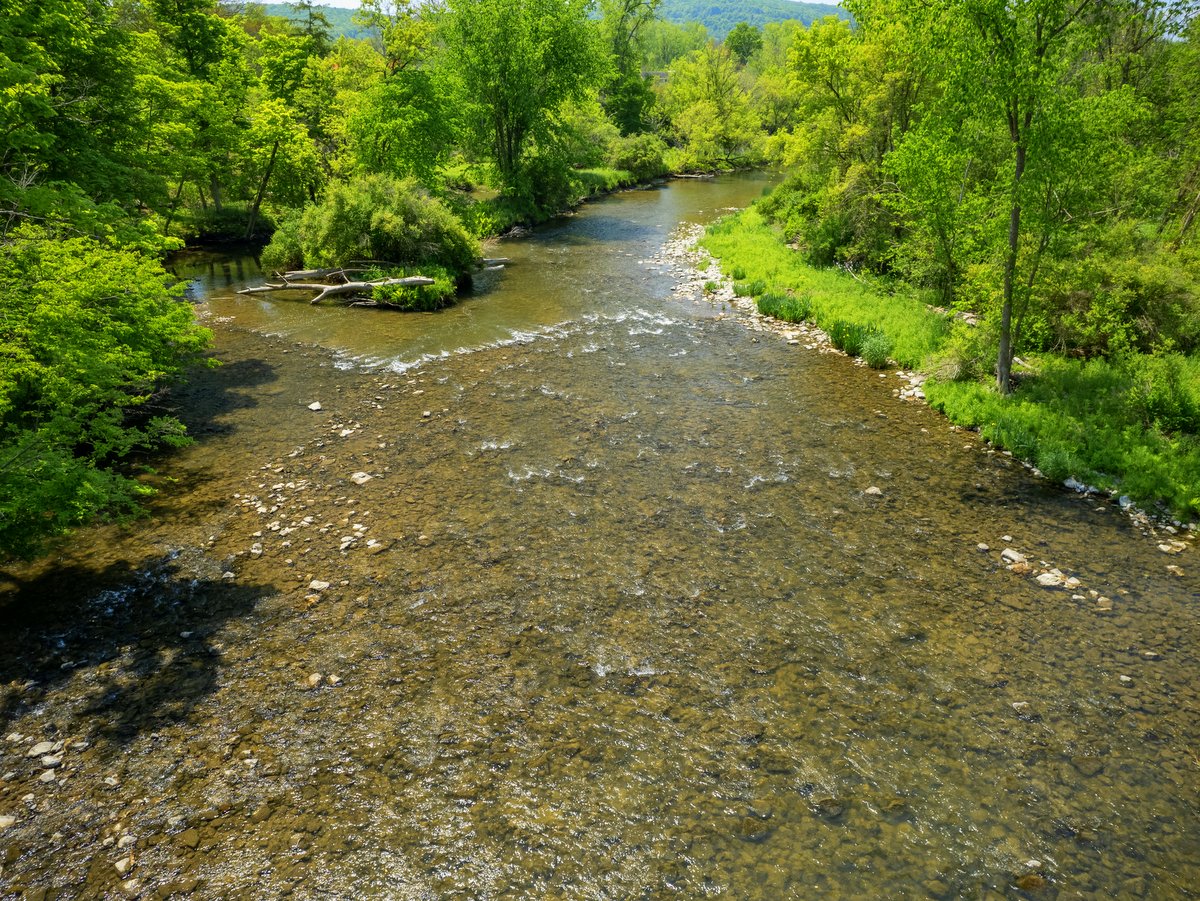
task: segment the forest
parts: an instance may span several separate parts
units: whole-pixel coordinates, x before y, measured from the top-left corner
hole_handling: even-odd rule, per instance
[[[261,242],[267,270],[365,268],[371,278],[428,275],[434,284],[379,289],[386,305],[426,311],[448,303],[482,258],[481,240],[561,212],[589,195],[670,175],[773,165],[787,173],[785,184],[742,218],[721,224],[710,239],[732,268],[762,267],[746,281],[771,309],[814,318],[821,304],[805,280],[830,275],[923,323],[929,314],[939,323],[911,341],[907,323],[884,335],[884,359],[931,370],[930,400],[1055,476],[1126,485],[1137,497],[1163,500],[1180,516],[1200,511],[1199,305],[1195,217],[1200,208],[1200,66],[1190,4],[1134,0],[936,0],[857,0],[810,24],[813,8],[799,3],[794,21],[678,24],[663,17],[671,0],[446,0],[442,3],[366,0],[339,36],[326,9],[304,0],[275,15],[262,5],[201,0],[10,0],[0,35],[0,550],[34,554],[47,538],[97,515],[130,515],[146,492],[130,462],[149,449],[188,440],[163,399],[172,382],[205,360],[209,339],[160,261],[185,243]],[[1070,421],[1043,406],[1015,416],[1012,391],[1059,393],[1084,410]],[[1132,451],[1110,460],[1115,441]]]

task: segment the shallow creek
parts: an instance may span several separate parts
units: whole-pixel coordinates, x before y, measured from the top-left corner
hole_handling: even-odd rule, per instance
[[[201,373],[177,397],[198,443],[160,462],[153,518],[79,533],[42,566],[11,573],[0,641],[0,813],[0,897],[395,898],[1188,898],[1200,895],[1200,764],[1196,549],[1166,555],[1157,546],[1178,537],[1138,526],[1111,503],[1068,495],[893,392],[898,380],[749,329],[700,298],[681,298],[656,254],[677,223],[707,220],[758,195],[762,181],[736,178],[622,194],[493,251],[513,264],[479,279],[475,295],[444,314],[408,316],[233,295],[257,274],[250,260],[190,260],[223,367]],[[1076,589],[1044,588],[1000,559],[1008,547],[1080,581]]]

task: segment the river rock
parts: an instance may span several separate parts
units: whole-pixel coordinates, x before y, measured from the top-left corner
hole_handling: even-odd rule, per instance
[[[317,412],[322,410],[322,406],[319,400],[318,402],[314,402],[308,405],[308,409],[312,411]]]
[[[1005,548],[1001,553],[1001,559],[1004,563],[1011,564],[1020,564],[1028,562],[1026,556],[1012,548]]]
[[[864,492],[865,495],[870,496],[882,496],[883,492],[878,486],[872,486],[867,488]]]
[[[55,746],[54,742],[44,741],[36,744],[28,751],[26,756],[31,758],[44,756],[52,752]]]
[[[45,784],[46,784],[56,781],[56,775],[54,769],[47,769],[38,777],[38,781]]]
[[[114,863],[114,867],[117,871],[119,875],[124,876],[133,867],[134,863],[132,856],[128,856],[120,859]]]
[[[200,843],[200,836],[196,829],[188,829],[179,834],[178,839],[181,844],[190,849],[196,849]]]
[[[62,755],[48,755],[42,757],[40,762],[43,767],[52,769],[61,765],[62,761]]]
[[[321,673],[313,673],[308,676],[307,683],[311,689],[319,687],[322,682],[324,677]]]
[[[14,825],[17,821],[16,817],[11,815],[0,816],[0,829],[6,829]]]
[[[1065,581],[1064,577],[1061,572],[1052,570],[1048,572],[1042,573],[1035,578],[1039,585],[1049,588],[1061,587]]]
[[[322,591],[328,589],[330,586],[330,582],[314,579],[309,584],[309,589],[315,591]]]
[[[351,477],[351,481],[358,485],[363,485],[372,480],[373,477],[367,473],[362,471],[354,473]]]

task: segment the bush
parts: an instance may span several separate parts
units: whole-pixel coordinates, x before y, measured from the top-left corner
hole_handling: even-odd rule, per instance
[[[832,344],[837,348],[852,356],[858,356],[870,331],[867,327],[842,320],[835,320],[827,330]]]
[[[459,277],[471,272],[481,255],[478,242],[444,204],[430,196],[411,179],[400,180],[386,175],[373,174],[330,185],[322,201],[305,209],[295,229],[286,223],[263,253],[264,266],[285,262],[288,268],[295,268],[295,247],[297,240],[304,260],[299,265],[313,268],[343,266],[355,261],[387,262],[400,266],[438,265]]]
[[[640,182],[664,175],[669,171],[665,161],[668,148],[665,142],[655,134],[639,134],[621,138],[614,142],[609,159],[610,165],[614,168],[629,171]]]
[[[297,211],[285,219],[276,230],[270,242],[260,254],[260,264],[265,272],[284,272],[304,267],[304,251],[300,240],[301,212]]]
[[[1185,358],[1177,354],[1164,354],[1156,356],[1134,355],[1122,360],[1121,368],[1130,378],[1128,402],[1135,418],[1145,427],[1154,427],[1166,433],[1200,434],[1200,402],[1188,380]]]
[[[889,360],[892,349],[892,343],[885,334],[877,330],[871,330],[866,336],[861,344],[860,354],[862,358],[872,369],[885,369],[889,364]]]
[[[456,294],[456,277],[443,267],[427,265],[419,267],[407,267],[369,270],[364,277],[369,280],[405,277],[419,275],[434,279],[434,284],[426,286],[379,286],[372,291],[372,299],[381,305],[408,312],[430,312],[443,308],[453,301]]]

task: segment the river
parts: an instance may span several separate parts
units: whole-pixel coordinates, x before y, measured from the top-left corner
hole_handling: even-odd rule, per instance
[[[659,250],[679,222],[703,222],[758,196],[762,178],[733,177],[620,194],[488,252],[513,262],[479,279],[473,296],[441,314],[403,315],[233,294],[258,276],[251,260],[196,257],[184,263],[222,361],[175,395],[198,442],[158,462],[152,518],[82,531],[43,564],[11,574],[0,642],[1,897],[96,897],[496,899],[837,898],[1190,898],[1200,894],[1197,626],[1200,586],[1194,548],[1173,556],[1157,547],[1178,537],[1137,524],[1110,502],[1078,497],[1043,481],[926,408],[896,399],[897,379],[756,331],[702,298],[679,297]],[[1031,575],[1053,567],[1079,582],[1073,589],[1040,587]],[[1007,548],[1029,557],[1033,573],[1012,572],[1000,555]]]

